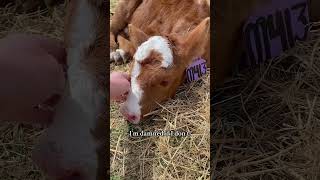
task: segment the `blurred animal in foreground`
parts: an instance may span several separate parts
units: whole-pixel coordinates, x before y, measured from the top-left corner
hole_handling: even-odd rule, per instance
[[[108,78],[107,65],[107,35],[106,31],[107,27],[107,23],[106,4],[98,0],[70,0],[68,6],[65,27],[65,42],[67,57],[67,78],[66,89],[59,103],[51,125],[41,136],[40,141],[34,151],[34,160],[43,171],[50,177],[57,180],[97,180],[106,179],[107,172],[106,153],[107,138],[105,116],[108,91],[107,76]]]

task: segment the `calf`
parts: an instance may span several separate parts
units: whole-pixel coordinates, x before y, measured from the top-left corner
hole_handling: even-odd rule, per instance
[[[45,172],[53,179],[66,180],[97,180],[106,179],[107,172],[106,155],[107,133],[104,132],[108,128],[103,117],[106,107],[108,89],[107,80],[107,35],[106,31],[107,27],[107,23],[106,2],[97,0],[70,0],[68,6],[65,30],[65,42],[67,51],[68,77],[67,88],[63,97],[59,104],[53,121],[49,128],[42,134],[39,144],[34,148],[33,158],[40,168]]]
[[[153,110],[162,102],[175,95],[177,88],[184,80],[186,68],[192,63],[195,58],[202,57],[210,64],[210,5],[208,1],[204,0],[171,0],[167,1],[151,0],[124,0],[119,2],[111,22],[110,33],[111,60],[117,61],[122,60],[133,59],[130,72],[131,78],[131,88],[126,101],[121,107],[122,114],[132,123],[138,123],[143,119],[144,115]]]

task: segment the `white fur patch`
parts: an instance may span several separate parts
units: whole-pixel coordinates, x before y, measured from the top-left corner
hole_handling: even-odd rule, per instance
[[[123,61],[124,62],[128,61],[127,60],[125,56],[125,51],[121,49],[116,49],[116,51],[110,53],[110,61],[115,61],[116,63],[120,62],[121,58]]]
[[[80,0],[77,9],[76,13],[73,20],[74,23],[72,27],[71,36],[71,46],[68,50],[68,66],[69,64],[68,72],[70,87],[71,95],[82,107],[86,111],[91,115],[94,116],[97,114],[97,106],[102,102],[99,102],[103,93],[98,91],[98,85],[93,76],[86,70],[82,61],[86,58],[84,53],[87,48],[94,42],[96,35],[96,28],[95,24],[97,15],[96,17],[95,11],[89,3],[85,0]]]
[[[129,114],[138,116],[139,118],[141,114],[141,109],[140,102],[142,97],[143,91],[140,87],[137,81],[137,77],[138,77],[141,71],[141,66],[138,62],[134,62],[134,65],[131,74],[131,89],[128,95],[126,103],[127,109]]]
[[[121,49],[117,49],[116,52],[118,52],[122,58],[123,59],[125,59],[125,51]]]
[[[134,58],[136,61],[141,62],[149,56],[152,50],[159,52],[162,56],[163,60],[162,63],[162,67],[164,67],[166,68],[172,65],[173,63],[173,58],[172,51],[170,47],[169,42],[164,38],[160,36],[153,36],[139,46],[134,56]]]
[[[71,33],[71,47],[82,49],[87,47],[94,42],[96,34],[95,35],[96,29],[95,21],[96,13],[92,8],[92,7],[88,2],[88,0],[79,0],[77,9],[75,13],[74,19],[72,19],[71,23],[73,23]],[[69,61],[68,63],[72,64],[73,62],[74,61]],[[81,59],[75,59],[75,61],[79,61]]]
[[[86,116],[78,119],[73,119],[74,127],[78,130],[72,129],[69,132],[76,133],[82,144],[87,144],[82,151],[84,157],[83,166],[88,166],[88,173],[91,179],[95,179],[96,175],[96,171],[98,164],[97,160],[98,158],[96,153],[97,143],[93,137],[92,138],[91,130],[95,128],[98,111],[103,103],[104,97],[104,93],[98,90],[98,83],[93,75],[89,73],[82,62],[85,60],[85,52],[90,45],[94,43],[97,33],[95,24],[97,16],[95,10],[88,2],[88,0],[79,0],[77,9],[73,17],[70,35],[70,47],[68,50],[68,55],[67,59],[69,68],[68,69],[68,81],[69,81],[71,97],[81,108],[85,112]],[[67,114],[62,114],[62,116],[70,116]],[[79,146],[73,146],[76,148]],[[79,154],[80,152],[75,154]]]

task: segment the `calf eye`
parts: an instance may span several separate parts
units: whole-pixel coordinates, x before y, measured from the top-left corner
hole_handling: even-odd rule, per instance
[[[160,82],[160,85],[165,87],[166,86],[168,85],[168,81],[166,80],[164,80]]]

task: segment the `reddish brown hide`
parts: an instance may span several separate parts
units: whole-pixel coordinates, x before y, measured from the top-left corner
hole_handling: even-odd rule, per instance
[[[133,96],[134,90],[129,94],[127,102],[122,106],[121,111],[128,120],[134,123],[138,123],[142,119],[145,114],[155,109],[161,103],[169,98],[174,96],[177,88],[183,82],[186,68],[197,57],[201,57],[207,60],[207,64],[210,65],[210,4],[206,1],[175,0],[163,1],[153,0],[149,1],[135,0],[126,1],[124,0],[119,2],[112,20],[110,29],[111,37],[110,41],[111,51],[111,60],[117,61],[133,59],[132,68],[137,61],[133,57],[139,47],[143,43],[147,43],[152,37],[159,36],[158,41],[168,41],[162,45],[168,44],[170,51],[173,58],[171,65],[167,68],[162,67],[163,57],[168,56],[170,53],[164,54],[156,50],[149,54],[141,63],[141,70],[137,79],[137,86],[143,91],[142,96],[137,103],[132,103],[131,100]],[[147,47],[151,49],[154,47]],[[146,51],[141,54],[149,52]],[[115,39],[118,43],[114,42]]]

